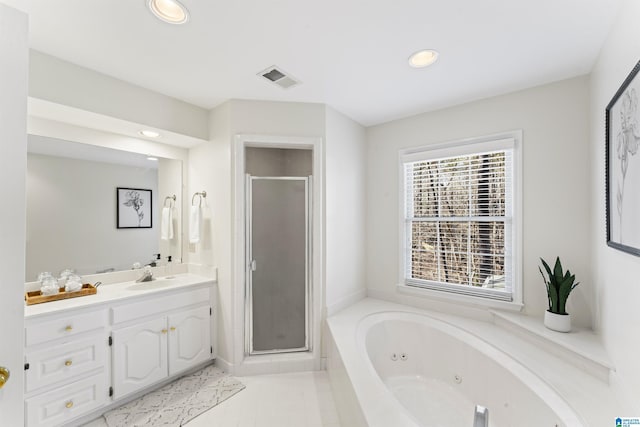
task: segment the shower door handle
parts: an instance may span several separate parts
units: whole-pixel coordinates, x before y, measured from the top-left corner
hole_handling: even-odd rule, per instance
[[[256,261],[255,259],[250,262],[250,270],[253,271],[251,272],[256,271],[257,267]]]

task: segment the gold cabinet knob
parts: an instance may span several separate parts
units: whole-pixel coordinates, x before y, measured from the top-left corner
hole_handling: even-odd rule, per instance
[[[171,332],[172,331],[175,331],[176,329],[176,327],[170,327]]]
[[[4,367],[0,367],[0,390],[8,381],[10,377],[10,372],[8,369]]]
[[[65,404],[66,408],[72,408],[74,404],[73,405],[73,401],[69,401]]]
[[[65,331],[67,332],[71,332],[73,329],[74,328],[70,325],[69,325],[65,327]]]
[[[162,334],[166,334],[168,332],[167,329],[162,329],[161,332]]]
[[[66,365],[64,366],[71,366],[72,364],[72,360],[66,360],[64,364]]]

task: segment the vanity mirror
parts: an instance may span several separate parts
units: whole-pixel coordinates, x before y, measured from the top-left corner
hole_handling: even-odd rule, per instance
[[[26,281],[35,281],[40,272],[48,271],[56,275],[64,269],[73,269],[81,275],[130,269],[134,263],[149,264],[159,252],[165,262],[169,254],[175,262],[182,260],[182,160],[159,158],[92,145],[33,135],[28,135],[27,180]],[[145,214],[151,216],[149,228],[118,228],[117,188],[145,189],[144,197],[150,197],[151,204]],[[168,214],[164,207],[171,211],[172,234],[168,232]],[[123,204],[119,209],[134,209]]]

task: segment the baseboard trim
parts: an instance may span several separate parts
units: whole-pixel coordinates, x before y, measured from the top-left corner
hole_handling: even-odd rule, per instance
[[[218,356],[215,360],[215,365],[220,368],[226,372],[230,374],[235,375],[235,366],[231,363],[224,359]]]

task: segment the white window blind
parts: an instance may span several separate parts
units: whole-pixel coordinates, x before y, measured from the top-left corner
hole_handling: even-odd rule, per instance
[[[452,148],[409,153],[403,157],[405,199],[404,230],[405,240],[404,261],[405,285],[414,286],[508,301],[513,300],[513,152],[514,142],[510,139],[458,146]]]

